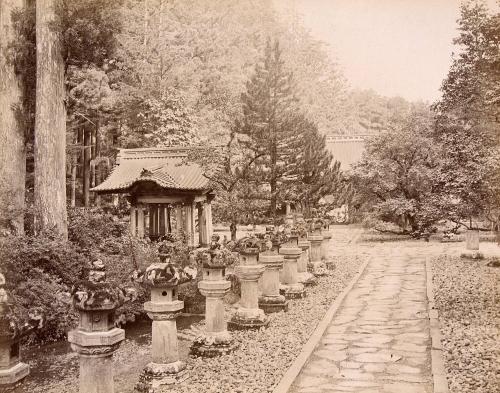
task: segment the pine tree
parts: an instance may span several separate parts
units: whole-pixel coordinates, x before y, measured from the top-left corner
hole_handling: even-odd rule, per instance
[[[306,214],[310,214],[311,208],[317,205],[320,199],[328,195],[334,197],[333,204],[339,204],[344,196],[345,187],[340,170],[340,163],[336,161],[326,147],[326,136],[320,134],[316,125],[301,114],[295,116],[296,129],[300,130],[289,142],[289,150],[292,154],[288,158],[288,162],[284,192],[282,200],[294,200],[305,208]]]
[[[246,91],[242,96],[243,110],[243,118],[236,123],[236,131],[239,135],[239,142],[243,147],[252,151],[257,156],[251,177],[257,182],[268,185],[270,193],[270,214],[275,217],[280,184],[287,170],[287,157],[290,153],[287,143],[293,136],[296,129],[293,122],[294,118],[293,114],[296,109],[296,99],[293,92],[292,74],[286,71],[278,41],[273,44],[268,39],[262,61],[256,65],[254,75],[247,84]]]

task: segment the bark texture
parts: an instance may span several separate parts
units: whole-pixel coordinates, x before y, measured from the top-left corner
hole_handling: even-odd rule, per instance
[[[13,9],[23,8],[23,0],[0,0],[0,7],[0,232],[7,232],[21,235],[24,231],[24,209],[26,165],[24,127],[18,120],[22,110],[22,84],[20,79],[15,73],[14,66],[8,61],[7,50],[9,45],[16,37],[11,17]]]
[[[54,30],[52,24],[55,19],[55,0],[36,1],[37,69],[35,131],[35,228],[38,233],[44,230],[54,230],[62,236],[67,238],[66,185],[65,161],[66,157],[66,119],[64,73],[64,64],[61,52],[61,44],[59,35]]]

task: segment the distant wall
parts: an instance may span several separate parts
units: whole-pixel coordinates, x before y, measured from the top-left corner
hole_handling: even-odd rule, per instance
[[[352,136],[340,135],[330,135],[326,137],[326,147],[332,154],[335,160],[340,161],[340,165],[341,170],[349,170],[352,164],[360,160],[361,157],[364,150],[365,139],[369,137],[368,135],[356,135]]]

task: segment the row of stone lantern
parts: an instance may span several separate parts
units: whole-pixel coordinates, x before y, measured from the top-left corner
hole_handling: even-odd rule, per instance
[[[238,251],[240,263],[235,270],[241,282],[241,297],[240,306],[229,321],[229,326],[238,329],[263,327],[269,323],[266,313],[288,310],[287,299],[300,298],[305,296],[304,284],[312,284],[313,277],[307,270],[307,254],[314,260],[321,248],[312,234],[306,238],[304,230],[293,228],[285,235],[269,230],[262,240],[253,237],[241,239],[233,251]],[[68,339],[73,350],[79,354],[80,361],[79,388],[80,393],[114,393],[112,357],[125,337],[125,331],[114,325],[114,312],[120,305],[134,297],[134,291],[117,287],[107,282],[104,264],[96,260],[91,266],[88,279],[78,283],[73,290],[73,305],[80,315],[78,327],[68,333]],[[143,307],[152,321],[152,361],[144,368],[135,391],[153,393],[160,387],[181,382],[188,378],[185,363],[179,357],[176,320],[185,306],[178,298],[178,284],[190,279],[181,268],[169,262],[171,250],[166,247],[161,262],[150,265],[142,278],[142,283],[151,290],[151,298]],[[225,248],[221,248],[216,234],[210,249],[200,253],[199,262],[204,276],[197,286],[206,300],[205,328],[203,334],[195,339],[190,349],[193,356],[213,357],[228,353],[237,346],[227,328],[228,324],[225,319],[223,298],[230,288],[230,282],[225,279],[225,270],[236,261],[233,253]],[[19,361],[19,338],[30,330],[25,328],[12,332],[12,320],[7,317],[9,308],[4,288],[5,280],[0,274],[0,366],[0,384],[16,382],[28,374],[28,366]],[[258,282],[262,276],[260,293]]]

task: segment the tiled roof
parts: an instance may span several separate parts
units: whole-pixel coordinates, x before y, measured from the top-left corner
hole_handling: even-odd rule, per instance
[[[187,155],[188,148],[144,148],[142,149],[121,149],[117,157],[117,165],[106,180],[91,190],[100,193],[124,192],[135,183],[141,181],[152,181],[164,188],[182,190],[208,190],[208,179],[204,177],[201,167],[197,164],[193,163],[187,164],[183,162]]]

